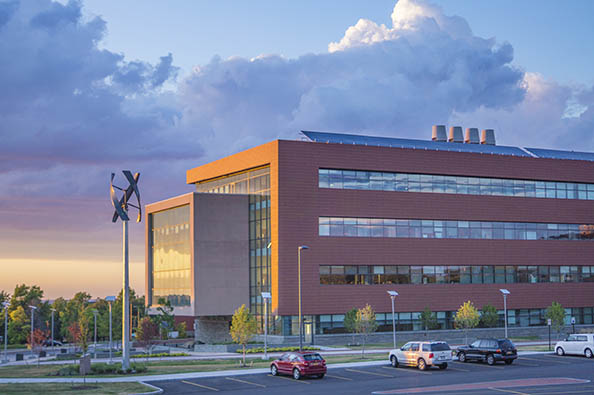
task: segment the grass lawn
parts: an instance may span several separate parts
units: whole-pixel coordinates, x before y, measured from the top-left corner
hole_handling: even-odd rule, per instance
[[[135,361],[135,363],[148,366],[148,371],[138,375],[152,375],[212,371],[240,369],[239,360],[217,359],[210,360],[165,361],[153,361],[145,362]],[[21,365],[0,367],[0,378],[46,377],[50,374],[53,374],[61,368],[72,364],[62,364],[58,365],[40,364],[40,366],[34,365]],[[356,355],[330,356],[326,358],[327,363],[339,363],[369,361],[380,360],[387,360],[387,355],[381,354],[372,354],[366,355],[365,359],[361,359],[361,354]],[[270,365],[270,361],[264,361],[259,358],[247,358],[246,361],[250,368],[268,368]],[[114,375],[89,375],[88,378],[101,377],[122,377]],[[69,377],[80,377],[78,376],[66,376]]]
[[[552,341],[551,348],[550,350],[548,346],[549,345],[539,345],[521,346],[517,346],[518,351],[552,351],[554,347],[555,343],[553,342]]]
[[[20,384],[0,384],[0,393],[4,395],[21,394],[64,394],[68,393],[77,394],[126,394],[148,392],[154,391],[153,389],[142,384],[141,383],[87,383],[84,389],[82,383],[78,384],[58,383]]]

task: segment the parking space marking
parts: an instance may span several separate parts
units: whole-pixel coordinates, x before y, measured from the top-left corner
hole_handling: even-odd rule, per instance
[[[353,379],[340,376],[338,376],[326,374],[327,377],[335,378],[349,381],[353,381]]]
[[[516,394],[521,395],[530,395],[530,394],[522,392],[510,390],[497,388],[493,387],[489,387],[488,389],[490,390],[503,392]]]
[[[309,384],[311,383],[306,381],[300,380],[296,380],[288,377],[280,376],[274,376],[270,374],[268,374],[269,377],[273,377],[275,378],[288,380],[295,383]]]
[[[400,372],[409,372],[423,374],[432,374],[431,372],[425,371],[421,371],[415,368],[408,369],[398,368],[397,371]],[[387,369],[394,371],[395,368],[391,367],[382,366],[382,368]]]
[[[524,363],[523,361],[521,362],[515,363],[515,366],[521,366],[534,367],[538,367],[541,365],[532,364],[528,363]]]
[[[219,389],[203,385],[196,383],[183,380],[181,380],[181,382],[187,384],[195,386],[202,388],[204,388],[212,391],[216,391],[216,392],[220,391]]]
[[[472,365],[467,365],[470,366],[477,366],[485,368],[494,369],[504,369],[504,368],[500,366],[488,365],[483,365],[480,363],[472,363]],[[465,363],[459,362],[455,362],[453,363],[460,364],[467,364]]]
[[[540,395],[556,395],[575,394],[579,394],[588,393],[590,394],[594,391],[591,389],[587,389],[585,390],[570,391],[554,392],[539,392],[535,394]]]
[[[555,355],[551,355],[543,354],[544,357],[547,357],[555,359],[555,362],[561,364],[566,364],[570,365],[572,363],[565,361],[561,361],[557,359],[561,358]]]
[[[230,377],[226,377],[227,380],[229,380],[242,383],[248,384],[261,387],[266,387],[266,385],[255,383],[248,381],[235,378]]]
[[[471,372],[469,371],[471,370],[458,368],[448,367],[447,370],[452,370],[466,372]]]
[[[345,369],[345,371],[348,371],[353,372],[366,374],[393,378],[397,376],[390,375],[374,372],[365,371],[361,370],[353,369]]]

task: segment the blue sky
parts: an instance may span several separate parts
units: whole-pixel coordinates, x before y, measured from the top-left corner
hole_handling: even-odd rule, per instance
[[[494,128],[498,144],[586,151],[594,151],[594,30],[592,1],[426,0],[227,1],[85,0],[0,0],[0,185],[0,265],[6,269],[0,277],[0,290],[12,290],[17,282],[41,285],[50,297],[69,296],[83,289],[98,297],[117,293],[121,282],[121,228],[111,223],[112,210],[108,197],[109,174],[124,169],[140,172],[142,202],[147,204],[193,190],[185,182],[185,170],[278,138],[297,139],[299,130],[316,130],[423,139],[429,139],[432,124],[460,125],[464,127]],[[131,227],[131,283],[144,294],[144,223]]]
[[[353,24],[361,17],[385,24],[390,24],[390,17],[395,1],[391,0],[356,1],[352,0],[301,1],[267,0],[249,2],[235,1],[187,1],[132,0],[123,2],[108,0],[86,0],[83,5],[87,15],[102,15],[108,24],[108,33],[102,44],[108,49],[126,54],[127,58],[154,61],[164,54],[172,52],[177,66],[188,72],[194,65],[207,63],[215,53],[224,58],[235,55],[249,58],[262,54],[280,54],[292,58],[311,52],[326,52],[328,43],[339,40],[347,27]],[[472,0],[436,0],[431,2],[440,5],[446,14],[460,15],[468,21],[474,33],[481,37],[495,37],[499,42],[508,41],[514,46],[514,63],[562,83],[594,83],[594,74],[591,67],[594,61],[594,25],[591,19],[594,14],[594,2],[587,0],[557,1],[547,0]]]

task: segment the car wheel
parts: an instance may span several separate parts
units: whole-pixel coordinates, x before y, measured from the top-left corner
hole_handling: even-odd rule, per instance
[[[396,356],[392,355],[390,358],[391,364],[392,367],[397,368],[399,364]]]
[[[323,374],[319,374],[318,377],[318,378],[322,379],[323,378],[325,374],[321,373]]]
[[[509,360],[505,360],[505,364],[510,365],[513,363],[513,359],[507,359]]]
[[[563,356],[565,353],[562,347],[558,347],[556,350],[556,354],[560,356]]]
[[[293,368],[293,378],[296,380],[300,380],[301,376],[301,374],[299,370],[300,369],[295,368],[294,370]]]
[[[490,365],[494,365],[495,363],[495,359],[493,355],[492,354],[488,354],[486,358],[486,360],[489,366]]]
[[[273,376],[277,376],[278,374],[278,370],[276,366],[277,365],[271,365],[270,372],[271,370],[271,375]]]
[[[460,352],[458,355],[458,358],[460,362],[467,362],[466,354],[464,352]]]
[[[448,365],[447,363],[444,363],[439,365],[439,369],[443,370],[447,369]]]
[[[585,356],[588,358],[593,358],[593,353],[591,349],[587,348],[585,351]]]
[[[423,371],[427,369],[427,366],[425,360],[421,358],[421,359],[418,360],[418,362],[417,366],[419,370]]]

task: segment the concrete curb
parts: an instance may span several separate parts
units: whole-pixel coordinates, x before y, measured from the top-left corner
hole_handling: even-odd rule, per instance
[[[148,387],[154,389],[154,391],[148,392],[139,393],[129,394],[132,395],[154,395],[163,393],[164,391],[163,389],[155,386],[151,384],[140,381],[139,383]]]

